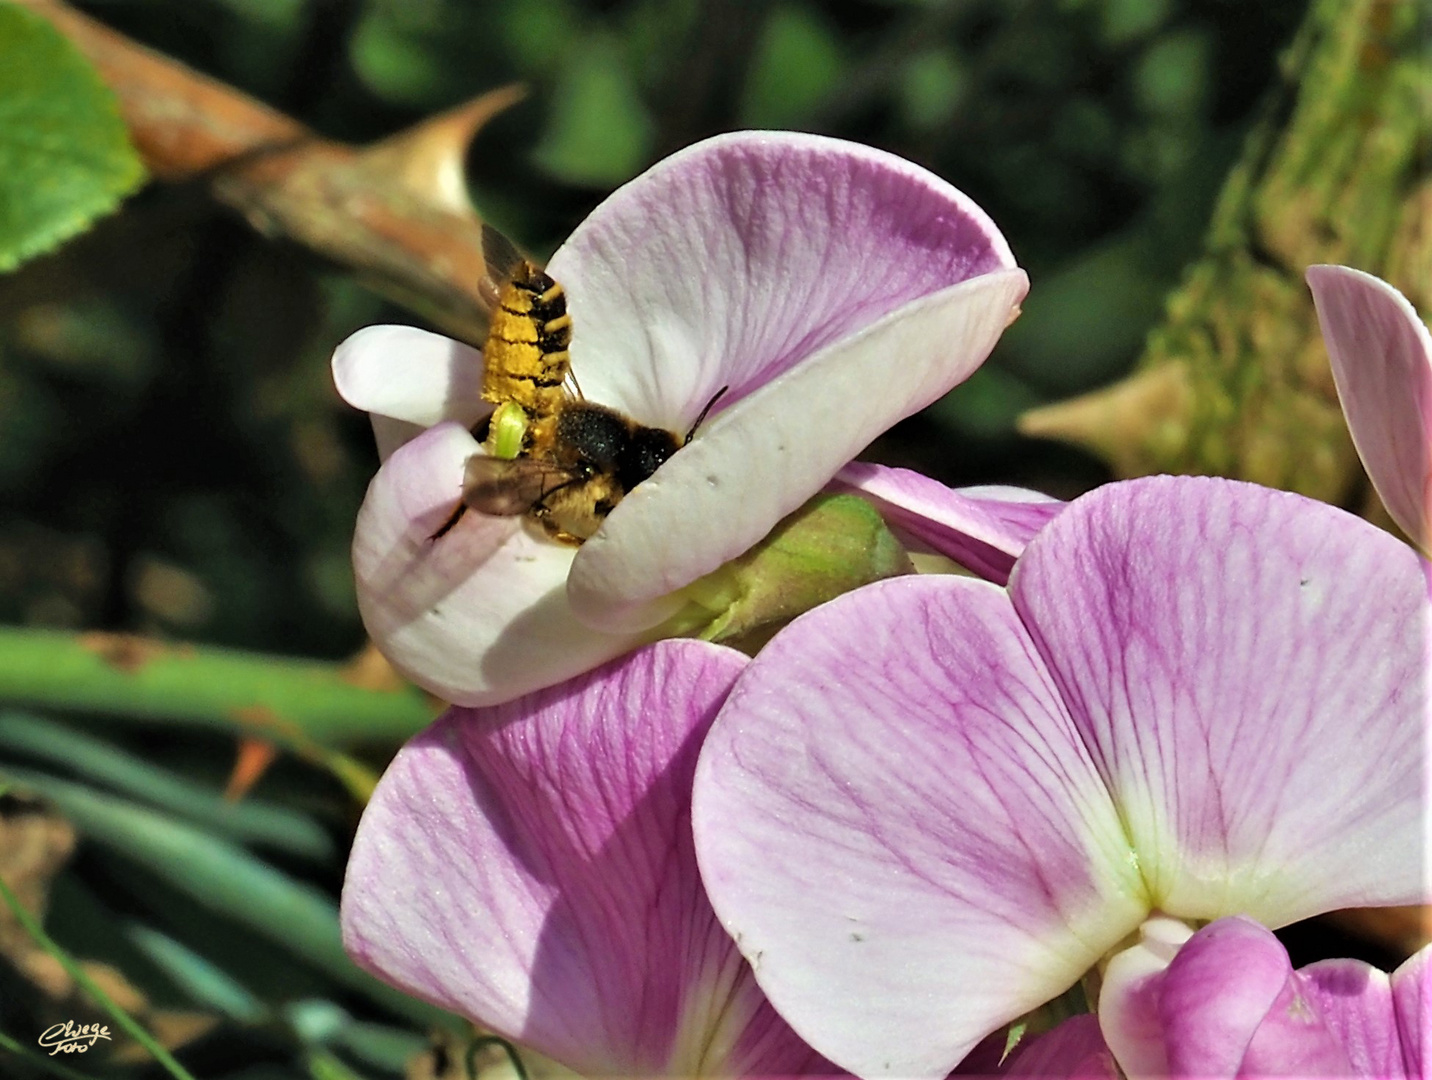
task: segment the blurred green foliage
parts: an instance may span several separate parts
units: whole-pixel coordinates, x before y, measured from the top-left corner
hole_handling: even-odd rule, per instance
[[[1034,281],[1024,314],[977,377],[878,442],[871,456],[954,482],[1020,482],[1068,497],[1104,477],[1092,459],[1011,433],[1019,410],[1105,383],[1132,362],[1183,267],[1198,253],[1211,204],[1306,5],[1304,0],[283,0],[97,0],[79,6],[123,32],[265,100],[333,138],[371,141],[495,86],[522,80],[533,93],[482,131],[469,152],[471,186],[479,208],[534,251],[548,252],[614,187],[663,155],[711,133],[753,125],[831,133],[886,148],[936,170],[991,211]],[[359,325],[415,319],[303,250],[261,238],[192,186],[150,187],[84,237],[0,280],[0,621],[32,628],[121,630],[321,660],[348,657],[362,642],[347,557],[353,519],[376,460],[366,420],[338,401],[327,372],[332,347]],[[37,712],[0,715],[0,765],[65,807],[86,832],[76,863],[57,880],[48,926],[76,955],[112,961],[156,1004],[212,1013],[218,1026],[180,1056],[198,1077],[395,1076],[420,1043],[425,1022],[357,974],[338,952],[333,906],[342,877],[331,851],[345,841],[356,810],[347,790],[326,770],[286,758],[264,776],[243,812],[221,798],[237,731],[200,693],[150,723],[77,687],[69,695],[11,696]],[[0,968],[0,1032],[27,1039],[33,1019]],[[376,765],[426,707],[413,699],[374,735]],[[263,657],[249,657],[246,678],[263,679]]]

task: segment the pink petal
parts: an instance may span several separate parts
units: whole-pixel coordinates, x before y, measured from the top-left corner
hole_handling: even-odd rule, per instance
[[[1387,974],[1365,963],[1349,959],[1334,959],[1319,962],[1300,969],[1298,975],[1304,992],[1341,1046],[1358,1075],[1391,1079],[1406,1076],[1401,1042],[1393,1006],[1392,988]]]
[[[367,630],[387,658],[409,679],[445,700],[468,705],[490,703],[562,681],[638,645],[638,638],[593,632],[575,621],[566,600],[565,584],[574,549],[535,535],[521,519],[488,517],[469,511],[445,537],[430,539],[459,504],[465,461],[480,448],[466,429],[454,422],[436,426],[397,450],[374,477],[358,517],[353,552],[359,607]]]
[[[613,194],[582,223],[552,259],[548,270],[567,290],[574,327],[571,364],[585,395],[650,424],[684,432],[716,390],[728,385],[723,410],[822,348],[858,332],[906,304],[969,278],[1015,266],[1009,247],[990,219],[971,200],[932,173],[883,151],[827,137],[787,132],[737,132],[711,138],[671,156]],[[890,357],[886,368],[903,375],[906,359]]]
[[[1015,1077],[1054,1077],[1072,1080],[1120,1080],[1121,1075],[1100,1031],[1098,1018],[1090,1013],[1068,1019],[1046,1033],[1028,1039],[1018,1048],[1003,1075]]]
[[[890,580],[853,592],[804,615],[774,639],[751,664],[712,728],[698,770],[693,810],[698,852],[711,901],[779,1011],[803,1037],[833,1061],[862,1076],[943,1077],[985,1035],[1066,989],[1145,915],[1138,878],[1117,818],[1046,673],[1002,589],[973,579],[931,576]]]
[[[1432,335],[1404,296],[1387,283],[1371,275],[1345,266],[1311,266],[1305,274],[1314,298],[1340,399],[1356,447],[1372,482],[1394,520],[1423,550],[1432,548],[1432,521],[1428,521],[1432,498]]]
[[[1287,953],[1272,933],[1248,918],[1222,918],[1199,931],[1178,949],[1164,970],[1139,975],[1119,962],[1125,954],[1115,957],[1108,967],[1099,1002],[1100,1023],[1108,1043],[1126,1074],[1202,1077],[1348,1075],[1352,1066],[1289,962]]]
[[[452,1009],[588,1075],[786,1075],[829,1069],[778,1020],[709,909],[696,868],[689,825],[692,775],[701,738],[745,660],[729,649],[688,641],[658,643],[566,685],[483,711],[454,709],[400,752],[374,793],[355,838],[341,905],[345,946],[361,965],[415,995]]]
[[[831,488],[859,493],[872,501],[901,539],[944,555],[995,584],[1005,585],[1014,562],[1032,537],[1066,505],[1062,501],[1037,492],[1011,487],[976,487],[954,490],[915,471],[853,461],[838,472]]]
[[[1432,1047],[1432,946],[1426,946],[1399,967],[1391,976],[1393,1003],[1402,1049],[1404,1067],[1409,1078],[1426,1076],[1429,1063],[1429,1051]]]
[[[1192,920],[1243,912],[1272,927],[1343,906],[1415,904],[1423,893],[1421,814],[1429,608],[1418,556],[1388,534],[1334,508],[1289,494],[1220,479],[1159,477],[1109,485],[1072,503],[1031,542],[1010,580],[1011,595],[1129,828],[1156,908]]]
[[[493,408],[480,399],[484,361],[479,351],[454,340],[413,327],[380,324],[358,330],[338,346],[332,358],[333,377],[339,393],[350,405],[373,414],[383,461],[398,446],[416,436],[421,429],[453,419],[470,428]]]
[[[834,474],[883,430],[933,401],[984,361],[1028,286],[1022,270],[1005,270],[979,277],[917,300],[871,325],[826,347],[715,416],[694,439],[623,500],[596,535],[584,544],[573,565],[568,594],[576,616],[591,626],[612,629],[645,629],[640,606],[682,587],[748,549],[785,516],[823,488]]]

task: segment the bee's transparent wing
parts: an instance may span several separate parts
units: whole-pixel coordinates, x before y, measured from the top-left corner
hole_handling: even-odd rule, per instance
[[[503,286],[512,279],[521,265],[527,261],[513,242],[489,224],[483,223],[481,227],[482,248],[485,264],[485,275],[480,287],[483,296],[494,307],[498,302]]]
[[[463,501],[468,508],[489,516],[518,516],[532,510],[554,491],[580,480],[579,475],[550,462],[528,458],[502,459],[480,454],[469,457],[465,468]]]

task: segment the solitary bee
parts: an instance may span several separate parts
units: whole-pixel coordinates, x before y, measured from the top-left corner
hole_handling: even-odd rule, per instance
[[[461,503],[430,539],[437,540],[453,528],[468,508],[490,516],[532,515],[555,538],[576,545],[590,537],[629,490],[648,478],[691,437],[726,387],[713,397],[684,439],[669,430],[645,426],[612,409],[586,401],[567,389],[572,323],[562,288],[538,266],[522,257],[510,241],[486,224],[482,232],[487,275],[481,290],[494,306],[484,351],[483,399],[498,405],[483,431],[485,453],[472,455],[466,463]]]

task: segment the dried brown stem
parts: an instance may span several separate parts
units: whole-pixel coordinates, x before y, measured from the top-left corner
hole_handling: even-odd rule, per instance
[[[147,49],[57,0],[17,0],[50,21],[88,57],[114,91],[134,141],[151,173],[162,181],[206,180],[215,198],[242,213],[255,228],[267,235],[283,235],[355,270],[376,289],[423,314],[446,331],[469,340],[481,340],[486,328],[485,309],[477,290],[482,270],[480,220],[462,204],[454,183],[467,142],[482,124],[522,96],[520,87],[501,88],[370,148],[357,148],[323,138],[296,121],[222,83]]]

